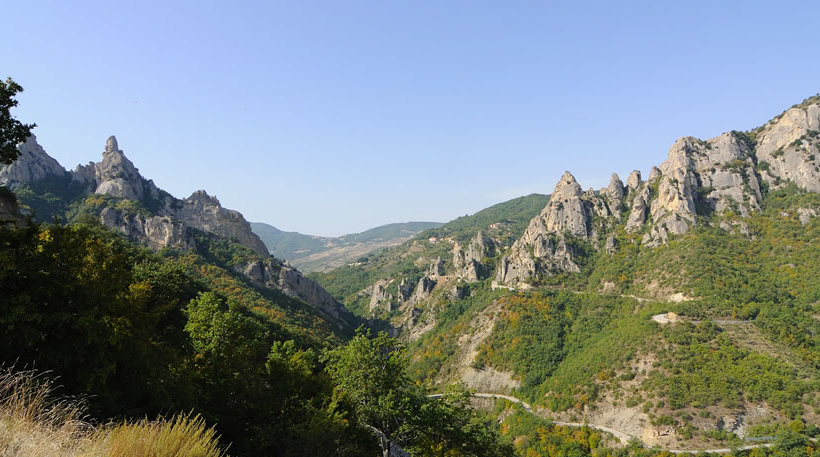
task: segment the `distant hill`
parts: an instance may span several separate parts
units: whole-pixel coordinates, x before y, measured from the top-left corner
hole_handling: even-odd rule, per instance
[[[360,257],[388,247],[400,244],[420,232],[433,228],[440,227],[442,223],[430,222],[407,222],[389,224],[373,228],[360,233],[349,234],[338,237],[324,237],[293,232],[287,232],[265,223],[251,223],[251,228],[262,240],[274,256],[287,260],[302,271],[325,271],[348,264]]]

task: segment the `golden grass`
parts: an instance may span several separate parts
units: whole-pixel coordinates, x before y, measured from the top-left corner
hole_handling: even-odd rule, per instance
[[[208,428],[200,416],[179,415],[168,421],[149,421],[145,420],[135,423],[124,423],[113,428],[108,437],[108,456],[115,457],[218,457],[224,455],[218,446],[218,442],[213,428]]]
[[[51,381],[33,371],[17,371],[12,368],[0,368],[0,457],[224,457],[224,452],[219,448],[218,439],[213,428],[207,427],[203,419],[197,415],[178,415],[169,420],[127,422],[95,428],[84,420],[84,409],[78,401],[58,400],[53,397],[54,386]]]

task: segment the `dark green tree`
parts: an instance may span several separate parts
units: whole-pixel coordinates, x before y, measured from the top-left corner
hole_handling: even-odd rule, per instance
[[[383,457],[390,457],[395,446],[400,446],[413,455],[434,456],[494,456],[512,455],[512,447],[501,444],[495,430],[477,417],[468,406],[470,393],[460,386],[454,386],[441,398],[429,398],[410,381],[406,374],[407,358],[405,347],[382,331],[374,338],[360,331],[347,345],[328,351],[325,355],[326,370],[335,385],[335,397],[341,403],[346,404],[357,422],[369,428],[378,439]]]
[[[17,149],[17,144],[24,141],[31,135],[31,131],[37,124],[24,124],[11,116],[10,110],[18,105],[18,101],[14,98],[18,93],[23,92],[23,88],[17,83],[9,77],[5,82],[0,81],[0,164],[10,164],[19,157],[19,152]]]
[[[413,419],[416,414],[418,396],[413,394],[409,388],[410,382],[405,372],[406,364],[406,350],[400,344],[383,332],[371,339],[369,334],[359,333],[346,345],[327,352],[325,356],[326,370],[336,385],[336,393],[341,400],[349,404],[357,421],[371,428],[378,437],[383,456],[389,457],[391,447],[395,444],[402,445],[413,436]]]

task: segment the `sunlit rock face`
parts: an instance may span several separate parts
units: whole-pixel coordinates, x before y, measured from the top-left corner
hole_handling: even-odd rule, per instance
[[[773,188],[781,187],[788,181],[792,181],[799,187],[808,191],[820,192],[820,100],[787,110],[781,117],[766,124],[757,136],[757,156],[762,179]]]
[[[9,165],[0,165],[0,185],[14,189],[26,184],[39,181],[49,176],[64,176],[68,173],[56,160],[49,156],[38,142],[35,135],[31,135],[26,141],[17,145],[19,155],[18,159]]]

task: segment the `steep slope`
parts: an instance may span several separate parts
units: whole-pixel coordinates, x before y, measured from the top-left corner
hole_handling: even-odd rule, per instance
[[[303,271],[326,271],[352,262],[361,257],[385,248],[399,245],[421,231],[441,226],[441,223],[427,222],[409,222],[383,225],[363,232],[334,237],[323,237],[303,234],[296,232],[285,232],[267,224],[259,223],[251,223],[252,230],[261,238],[273,255],[286,260]]]
[[[358,313],[378,319],[411,344],[415,377],[434,391],[440,383],[460,378],[474,387],[515,394],[552,411],[552,416],[568,422],[589,422],[618,429],[652,444],[674,448],[727,447],[728,441],[763,436],[794,418],[808,425],[820,421],[820,297],[818,236],[820,148],[820,97],[812,97],[751,132],[730,131],[708,141],[685,136],[673,144],[665,161],[651,170],[647,182],[636,169],[624,184],[616,174],[605,189],[584,191],[569,171],[560,178],[550,199],[535,210],[510,243],[478,226],[467,236],[438,236],[449,224],[381,257],[369,259],[374,268],[340,269],[315,277]]]

